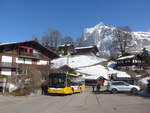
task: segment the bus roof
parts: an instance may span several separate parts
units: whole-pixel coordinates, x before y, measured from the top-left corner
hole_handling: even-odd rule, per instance
[[[79,77],[80,76],[74,73],[67,73],[69,74],[65,73],[52,73],[48,76],[66,76],[66,74],[69,76]]]
[[[68,73],[69,76],[72,76],[79,77],[79,75],[72,73]]]

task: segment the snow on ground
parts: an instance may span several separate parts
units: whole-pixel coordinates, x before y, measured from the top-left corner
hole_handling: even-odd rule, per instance
[[[108,68],[109,72],[108,70],[108,74],[116,74],[114,73],[118,74],[115,76],[120,77],[132,77],[130,75],[125,72],[120,71],[112,69],[113,68]]]
[[[140,92],[139,91],[139,95],[146,97],[150,97],[150,93],[147,92],[147,87],[148,81],[146,80],[150,80],[150,77],[147,77],[143,78],[138,81],[138,85],[142,88],[144,89]]]
[[[76,71],[81,73],[89,75],[89,76],[84,77],[87,79],[96,79],[101,76],[107,79],[109,79],[108,76],[107,72],[108,72],[105,68],[104,66],[99,65],[95,65],[95,66],[80,68],[79,67]]]
[[[118,71],[113,69],[113,65],[116,65],[116,63],[112,61],[108,63],[107,68],[109,69],[107,69],[103,66],[97,63],[99,63],[104,61],[108,61],[106,59],[97,57],[95,56],[79,55],[76,56],[68,57],[69,58],[65,57],[59,58],[52,61],[53,65],[51,66],[54,68],[58,68],[64,65],[68,65],[67,64],[72,68],[76,70],[74,71],[81,73],[81,74],[85,74],[85,78],[88,79],[96,79],[101,76],[102,76],[107,79],[109,79],[109,74],[113,74],[117,73],[117,77],[130,77],[130,75],[129,75],[125,72]]]
[[[18,87],[11,83],[9,83],[9,85],[8,83],[6,87],[10,88],[9,89],[9,92],[12,92],[18,89]]]
[[[144,76],[142,75],[136,75],[136,78]]]
[[[89,79],[96,79],[101,76],[102,76],[107,79],[108,79],[107,72],[108,71],[104,68],[106,67],[104,67],[97,63],[99,63],[105,61],[106,61],[106,59],[97,57],[95,56],[79,55],[71,57],[70,56],[68,60],[67,57],[64,57],[56,59],[52,61],[53,65],[52,67],[55,68],[59,68],[60,66],[67,65],[67,61],[69,65],[72,68],[76,69],[76,72],[86,75],[86,77],[84,78]]]
[[[112,68],[116,66],[116,62],[112,61],[111,61],[107,63],[109,64],[107,66],[108,70],[108,74],[116,74],[114,73],[118,74],[115,76],[120,77],[132,77],[130,75],[125,72],[119,71]]]
[[[60,66],[67,65],[67,64],[72,68],[76,68],[84,66],[88,66],[96,64],[101,62],[106,61],[106,59],[97,57],[96,56],[92,56],[80,55],[76,55],[78,56],[68,57],[69,58],[65,57],[59,58],[52,61],[53,65],[51,66],[54,68],[59,68]]]
[[[150,77],[147,77],[140,79],[138,82],[139,85],[145,86],[149,83],[148,82],[147,80],[150,80]]]

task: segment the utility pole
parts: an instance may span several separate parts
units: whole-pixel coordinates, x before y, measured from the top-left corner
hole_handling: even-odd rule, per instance
[[[67,55],[67,64],[69,67],[69,55]]]

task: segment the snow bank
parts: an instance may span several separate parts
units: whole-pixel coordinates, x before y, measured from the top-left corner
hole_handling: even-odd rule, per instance
[[[150,77],[147,77],[140,79],[138,82],[139,85],[145,86],[149,83],[148,82],[147,80],[150,80]]]
[[[150,97],[150,93],[146,93],[148,92],[145,90],[143,90],[137,94],[141,95],[140,96],[146,97]]]
[[[91,56],[81,55],[77,55],[79,56],[67,57],[69,58],[65,57],[52,60],[53,65],[51,66],[54,68],[58,68],[63,65],[68,65],[72,68],[76,68],[84,66],[88,66],[93,65],[97,63],[99,63],[105,61],[106,61],[106,59],[97,57],[95,56]]]
[[[85,74],[86,75],[85,79],[96,79],[101,76],[102,76],[107,79],[109,79],[109,76],[107,75],[117,73],[117,77],[129,77],[131,76],[126,73],[127,72],[123,72],[115,70],[114,70],[112,66],[116,64],[117,63],[112,61],[110,62],[109,62],[107,66],[108,68],[108,70],[103,66],[97,63],[99,63],[105,61],[106,61],[106,59],[97,57],[95,56],[79,55],[78,56],[68,57],[70,58],[65,57],[59,58],[52,61],[53,65],[51,66],[54,68],[59,68],[60,66],[67,65],[67,64],[72,68],[76,69],[76,72],[78,72],[82,74]]]
[[[19,88],[15,85],[11,83],[7,83],[6,88],[8,88],[9,92],[12,92],[18,89]]]
[[[116,72],[116,76],[119,77],[129,77],[130,79],[131,76],[125,72],[120,71],[112,69],[113,68],[108,68],[109,72],[108,70],[108,74],[115,74]]]
[[[114,74],[116,74],[117,77],[132,77],[130,75],[125,72],[120,71],[112,69],[116,66],[116,62],[112,61],[111,61],[107,63],[109,64],[107,66],[108,70],[108,73],[109,75]]]
[[[86,67],[82,68],[80,68],[75,71],[79,72],[87,75],[89,75],[84,78],[86,79],[96,79],[101,76],[107,79],[110,79],[108,77],[108,73],[107,75],[108,71],[104,68],[106,67],[100,65],[97,65],[93,66],[84,68]]]

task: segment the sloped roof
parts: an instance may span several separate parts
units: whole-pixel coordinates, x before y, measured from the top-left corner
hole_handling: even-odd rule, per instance
[[[98,50],[97,47],[98,46],[86,46],[84,47],[77,47],[75,48],[76,50],[81,49],[90,49],[94,48],[94,49]]]
[[[73,46],[72,44],[64,44],[62,45],[57,46],[60,47],[65,47],[68,46],[66,47]]]
[[[117,59],[117,60],[121,60],[133,58],[136,56],[134,55],[127,55],[129,56],[124,56]]]
[[[85,54],[85,52],[88,53],[92,52],[96,52],[97,54],[98,50],[97,46],[86,46],[84,47],[76,47],[75,49],[77,54]]]
[[[4,49],[4,48],[9,46],[10,48],[14,48],[20,46],[25,46],[32,47],[32,48],[37,50],[46,56],[53,59],[56,58],[58,58],[58,55],[53,52],[39,43],[38,42],[34,40],[30,40],[30,41],[19,42],[5,43],[0,44],[0,49]]]

